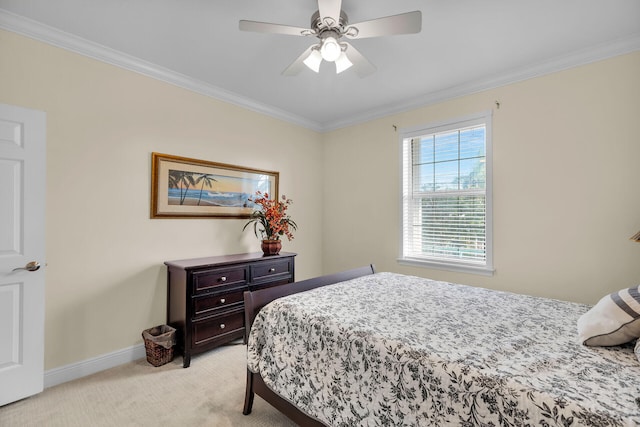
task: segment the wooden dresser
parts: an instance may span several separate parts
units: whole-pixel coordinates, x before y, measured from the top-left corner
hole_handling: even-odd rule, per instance
[[[177,346],[184,354],[183,367],[189,367],[192,355],[208,350],[233,340],[244,337],[245,333],[243,292],[293,282],[295,277],[294,272],[294,261],[295,253],[282,253],[272,256],[264,256],[261,252],[171,261],[165,262],[168,271],[167,300],[167,324],[177,329]]]

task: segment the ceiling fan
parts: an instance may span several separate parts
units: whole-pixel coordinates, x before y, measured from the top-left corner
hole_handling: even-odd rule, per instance
[[[417,33],[421,31],[422,18],[420,10],[374,19],[353,24],[349,24],[347,15],[341,10],[342,0],[318,0],[318,10],[312,15],[310,28],[297,27],[263,22],[244,20],[239,20],[239,30],[246,31],[280,34],[298,36],[314,36],[320,40],[308,48],[291,64],[281,74],[289,76],[297,75],[306,66],[315,72],[319,72],[321,61],[335,62],[337,74],[351,67],[360,77],[364,77],[374,72],[376,68],[356,49],[342,38],[359,39],[390,35]]]

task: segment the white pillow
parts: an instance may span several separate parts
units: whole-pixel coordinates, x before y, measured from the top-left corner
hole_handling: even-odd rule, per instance
[[[614,346],[629,342],[640,337],[640,286],[621,290],[604,297],[578,320],[578,333],[581,344],[592,346]]]

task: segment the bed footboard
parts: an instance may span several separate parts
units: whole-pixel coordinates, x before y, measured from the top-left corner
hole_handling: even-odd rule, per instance
[[[306,427],[328,427],[316,419],[310,417],[306,414],[298,409],[295,405],[284,399],[270,389],[264,382],[260,375],[247,370],[247,389],[245,397],[245,402],[243,412],[244,415],[250,415],[253,402],[254,394],[257,394],[270,404],[297,424]]]
[[[271,301],[281,297],[297,293],[375,273],[374,264],[367,266],[333,274],[260,290],[244,292],[245,316],[245,327],[248,335],[254,320],[260,310]],[[247,369],[247,378],[243,414],[247,415],[251,413],[255,393],[299,425],[323,427],[324,424],[302,412],[291,403],[281,397],[266,386],[260,374],[254,373]]]

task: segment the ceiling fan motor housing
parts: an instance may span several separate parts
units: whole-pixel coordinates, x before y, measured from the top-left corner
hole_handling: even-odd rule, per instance
[[[342,34],[344,29],[348,24],[348,17],[344,11],[340,12],[339,22],[335,22],[330,18],[325,18],[325,22],[322,21],[320,17],[320,12],[316,11],[311,17],[311,21],[310,28],[316,30],[317,35],[320,36],[324,32],[330,30],[334,30],[340,34]]]

